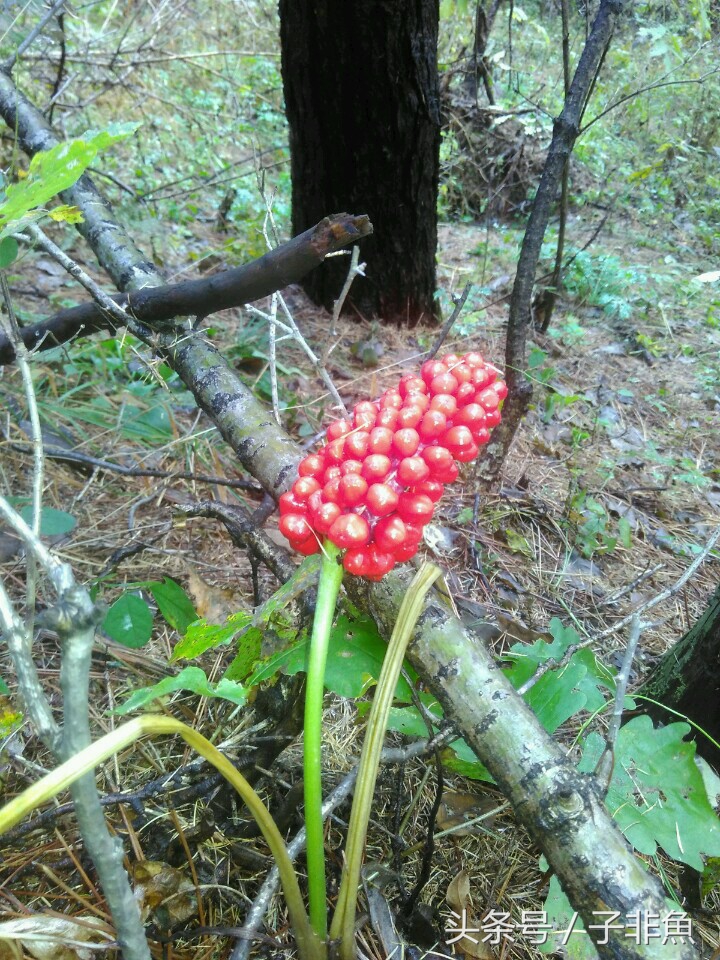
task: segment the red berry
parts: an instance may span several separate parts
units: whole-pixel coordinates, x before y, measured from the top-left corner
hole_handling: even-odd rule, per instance
[[[482,388],[491,382],[491,376],[488,370],[485,366],[479,366],[473,369],[472,383],[473,382],[477,388]]]
[[[342,475],[342,470],[340,465],[336,464],[328,467],[325,471],[322,478],[324,484],[330,481],[335,479],[339,479]]]
[[[430,469],[430,479],[446,482],[443,477],[447,472],[449,467],[453,464],[453,457],[451,452],[444,446],[429,446],[424,449],[421,455]]]
[[[375,516],[382,517],[389,515],[396,509],[399,498],[399,494],[385,483],[374,483],[369,488],[366,497],[366,505]]]
[[[456,398],[448,394],[438,394],[431,399],[430,410],[437,410],[445,414],[448,419],[453,417],[457,409],[457,403]]]
[[[341,508],[338,504],[330,502],[325,502],[320,505],[317,510],[312,512],[312,520],[316,532],[322,535],[327,535],[331,527],[341,514]]]
[[[421,542],[423,538],[423,524],[414,523],[405,519],[406,537],[406,544],[411,544],[417,547]]]
[[[470,352],[463,358],[465,363],[472,367],[484,366],[484,360],[481,354],[474,352]]]
[[[454,394],[459,385],[458,380],[454,377],[452,373],[448,372],[434,377],[429,386],[431,393],[436,396],[440,394]]]
[[[368,483],[363,477],[357,474],[352,473],[343,477],[340,481],[339,489],[342,499],[347,506],[354,506],[360,503],[364,498],[368,490]]]
[[[456,392],[455,396],[458,406],[460,407],[475,401],[476,386],[470,382],[466,383],[461,383]]]
[[[378,411],[377,405],[370,401],[361,401],[353,408],[353,414],[354,426],[367,430],[371,429],[374,425]]]
[[[410,543],[406,542],[393,551],[396,562],[404,562],[410,559],[416,555],[418,550],[418,543]]]
[[[278,499],[280,515],[283,516],[295,513],[303,514],[306,510],[306,504],[295,497],[292,492],[285,492]]]
[[[502,400],[506,398],[508,393],[508,389],[506,384],[503,380],[498,380],[492,384],[492,389],[494,389],[500,399]]]
[[[368,451],[369,439],[369,432],[362,430],[357,430],[345,438],[345,445],[344,450],[345,454],[362,460],[366,455]]]
[[[403,404],[403,409],[411,407],[416,407],[423,413],[427,411],[430,406],[431,398],[428,394],[420,393],[415,393],[408,395]]]
[[[371,580],[378,581],[395,566],[395,560],[393,554],[389,552],[380,551],[375,544],[371,544],[368,550],[367,569],[364,575]]]
[[[396,431],[393,437],[393,448],[399,455],[404,457],[411,456],[417,451],[420,443],[420,438],[418,432],[412,428],[404,428]]]
[[[393,431],[389,428],[384,426],[380,426],[373,429],[370,434],[368,450],[372,454],[388,454],[392,448],[393,442]]]
[[[397,515],[393,515],[379,520],[374,529],[374,540],[380,550],[394,553],[397,548],[405,543],[407,538],[407,533],[405,524],[401,518]]]
[[[450,371],[460,385],[470,382],[472,377],[472,368],[465,363],[461,362],[453,367]]]
[[[397,479],[400,484],[407,487],[414,486],[430,476],[430,470],[428,466],[421,456],[413,456],[402,459],[398,465],[397,472]]]
[[[421,375],[424,381],[428,384],[437,376],[447,372],[447,368],[441,361],[435,360],[428,360],[421,366]]]
[[[413,486],[412,491],[414,493],[427,495],[433,503],[437,503],[442,497],[444,490],[444,484],[438,481],[426,479]]]
[[[423,417],[418,428],[419,435],[423,441],[429,441],[437,438],[443,435],[447,428],[447,419],[444,413],[438,410],[430,410],[426,412]]]
[[[405,493],[400,495],[397,511],[401,518],[408,521],[423,524],[427,523],[432,518],[434,511],[434,505],[431,499],[426,495]]]
[[[440,442],[455,456],[456,451],[467,447],[473,443],[472,433],[468,427],[464,426],[452,426],[446,433]]]
[[[308,556],[320,552],[320,544],[318,540],[314,535],[302,541],[290,540],[290,544],[293,550],[303,555]]]
[[[454,353],[449,353],[442,357],[442,361],[448,369],[456,365],[460,362],[460,358]]]
[[[454,425],[462,425],[466,426],[473,432],[478,428],[484,426],[485,418],[485,409],[476,403],[470,403],[460,409],[453,419]]]
[[[338,477],[330,480],[324,484],[322,491],[323,499],[326,502],[341,503],[342,499],[340,492],[340,478]]]
[[[345,460],[340,465],[339,469],[342,476],[346,476],[350,474],[360,474],[362,470],[362,462],[358,460]]]
[[[423,415],[423,412],[418,405],[414,405],[409,406],[405,406],[398,412],[397,421],[397,427],[400,429],[417,427]]]
[[[345,436],[347,434],[353,429],[353,424],[347,420],[343,419],[332,422],[327,429],[326,434],[328,441],[333,441]]]
[[[391,389],[385,391],[379,402],[381,408],[394,407],[392,408],[399,409],[402,405],[402,398],[398,390]]]
[[[343,513],[333,524],[328,533],[329,539],[340,548],[345,548],[355,546],[362,546],[368,543],[370,539],[370,529],[366,520],[355,513]]]
[[[294,483],[291,489],[294,496],[299,502],[306,502],[311,494],[319,490],[321,486],[316,478],[307,476],[305,477],[299,477]]]
[[[374,454],[367,457],[363,464],[362,476],[371,483],[375,481],[384,480],[391,468],[391,461],[386,455],[380,454]]]
[[[487,412],[485,423],[487,428],[491,429],[499,424],[501,420],[501,414],[499,409],[497,409]]]
[[[343,560],[343,565],[346,571],[351,574],[357,576],[365,576],[369,566],[369,552],[367,548],[361,547],[352,547],[346,551]]]
[[[479,446],[488,442],[490,438],[490,430],[484,427],[472,432],[476,444]],[[498,422],[500,421],[499,410],[494,412],[498,415]],[[487,416],[493,416],[492,414]],[[486,423],[488,422],[486,417]],[[498,424],[493,424],[494,426]]]
[[[325,456],[327,461],[331,463],[339,463],[343,460],[345,455],[344,452],[345,439],[341,438],[333,441],[324,447]]]
[[[324,457],[320,454],[312,454],[305,457],[300,463],[298,467],[298,473],[300,477],[304,477],[308,476],[317,477],[321,475],[325,466],[325,462]]]
[[[493,387],[489,387],[484,390],[479,392],[476,396],[476,402],[484,408],[486,412],[489,412],[497,409],[500,402],[500,398]]]
[[[470,445],[454,451],[455,459],[460,462],[469,462],[473,460],[477,457],[479,450],[478,445],[473,441]]]
[[[398,415],[398,410],[394,407],[385,407],[379,411],[376,421],[376,427],[380,427],[394,429],[397,423]]]
[[[401,395],[404,398],[414,393],[421,393],[425,394],[427,391],[427,386],[424,380],[417,376],[412,374],[406,374],[401,379],[398,388]]]
[[[302,541],[314,535],[307,518],[303,515],[290,513],[285,515],[280,518],[279,525],[280,532],[289,540],[294,541]]]

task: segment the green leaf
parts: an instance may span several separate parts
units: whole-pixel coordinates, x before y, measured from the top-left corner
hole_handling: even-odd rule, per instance
[[[8,696],[10,693],[9,687],[2,677],[0,677],[0,695]]]
[[[112,604],[103,622],[102,629],[113,640],[127,647],[136,649],[144,646],[151,638],[153,617],[152,613],[147,604],[141,597],[131,593],[125,593]]]
[[[51,219],[56,222],[66,222],[72,224],[76,224],[84,222],[84,218],[82,213],[78,207],[73,205],[61,205],[54,208],[48,212]]]
[[[626,518],[622,517],[618,520],[618,531],[621,542],[626,549],[630,549],[632,544],[632,529]]]
[[[701,854],[720,856],[720,821],[709,802],[702,775],[695,762],[695,743],[682,739],[691,731],[688,724],[678,723],[655,729],[649,716],[639,716],[634,718],[621,728],[616,742],[613,775],[606,801],[606,805],[629,841],[641,854],[654,855],[659,846],[671,857],[702,872],[703,864]],[[585,742],[579,769],[585,773],[594,770],[604,747],[604,740],[593,732]]]
[[[209,682],[203,670],[195,666],[187,666],[176,676],[166,678],[151,686],[136,691],[120,706],[113,712],[123,715],[146,706],[154,700],[178,691],[186,691],[203,697],[219,697],[242,706],[247,698],[247,690],[240,685],[224,679],[214,686]]]
[[[539,951],[544,954],[554,953],[561,950],[561,955],[569,960],[597,960],[598,954],[594,945],[586,933],[582,922],[573,909],[561,887],[557,878],[554,874],[550,880],[548,895],[544,904],[544,910],[547,915],[547,921],[551,928],[546,943],[537,945]],[[566,935],[572,922],[572,932]],[[561,943],[566,939],[566,944]]]
[[[510,528],[507,528],[505,532],[507,544],[511,552],[518,553],[530,558],[534,556],[533,549],[527,539]]]
[[[7,269],[14,261],[18,254],[18,244],[14,237],[6,236],[0,242],[0,269]]]
[[[225,673],[225,678],[235,681],[244,680],[248,676],[261,655],[263,634],[260,628],[252,626],[237,638],[236,647],[237,653]]]
[[[162,582],[154,581],[148,581],[145,585],[155,600],[161,613],[170,626],[183,635],[191,623],[199,619],[192,602],[182,587],[175,581],[167,577]]]
[[[209,649],[213,649],[230,641],[240,628],[228,623],[221,625],[209,624],[203,618],[189,625],[183,638],[175,645],[172,656],[172,660],[187,659],[193,659],[201,655]]]
[[[4,226],[13,221],[19,221],[34,208],[44,205],[53,197],[74,184],[96,157],[98,151],[131,134],[138,128],[139,124],[114,124],[106,131],[90,133],[85,138],[62,142],[49,150],[36,153],[32,160],[26,177],[16,183],[6,186],[4,203],[0,204],[0,226]]]
[[[43,507],[41,512],[40,531],[41,535],[49,537],[64,535],[72,531],[77,526],[77,520],[71,515],[63,511],[48,507]],[[25,506],[20,511],[20,515],[29,526],[32,522],[33,511],[31,506]]]

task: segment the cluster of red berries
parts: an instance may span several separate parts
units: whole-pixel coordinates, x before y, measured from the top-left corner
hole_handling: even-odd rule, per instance
[[[377,402],[363,401],[354,406],[352,419],[335,421],[326,429],[327,443],[317,452],[304,457],[298,468],[299,476],[290,491],[280,496],[280,530],[296,551],[306,555],[318,552],[323,536],[345,551],[343,563],[347,572],[379,581],[399,561],[409,560],[417,552],[422,536],[447,483],[453,482],[458,476],[457,462],[469,462],[477,456],[480,446],[489,440],[491,428],[501,421],[499,406],[508,389],[493,366],[486,364],[480,354],[472,352],[460,357],[452,354],[424,363],[419,376],[403,375],[397,388],[388,389]]]

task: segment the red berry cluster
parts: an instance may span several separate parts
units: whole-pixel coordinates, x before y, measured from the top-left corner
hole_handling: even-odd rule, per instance
[[[469,462],[477,456],[480,446],[489,440],[491,428],[501,421],[499,405],[508,392],[495,367],[486,364],[480,354],[472,352],[460,357],[450,354],[422,365],[420,376],[404,375],[397,388],[387,389],[378,402],[362,401],[355,405],[352,419],[335,421],[326,429],[327,442],[319,451],[304,458],[299,465],[299,476],[290,491],[280,496],[280,530],[296,551],[306,555],[318,552],[322,536],[346,551],[343,563],[347,572],[379,581],[398,561],[408,560],[417,552],[425,524],[430,520],[447,483],[453,482],[458,474],[457,462]]]

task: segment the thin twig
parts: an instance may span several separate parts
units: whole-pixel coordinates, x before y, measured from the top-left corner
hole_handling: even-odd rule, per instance
[[[433,359],[437,354],[458,317],[463,308],[472,288],[472,284],[468,282],[465,287],[461,295],[455,299],[455,306],[451,315],[444,325],[440,333],[433,346],[427,355],[428,359]]]
[[[278,304],[277,293],[273,293],[271,300],[271,304],[270,313],[271,321],[269,325],[269,367],[271,387],[271,395],[273,414],[277,424],[281,425],[279,406],[279,400],[277,374],[276,351],[276,331],[277,309]]]
[[[630,672],[641,634],[641,621],[637,612],[633,617],[630,628],[628,642],[621,668],[616,678],[616,688],[613,709],[605,739],[605,747],[594,772],[605,795],[608,790],[612,776],[614,761],[614,748],[620,728],[623,714],[624,702],[629,680]]]
[[[58,13],[65,4],[65,0],[56,0],[36,25],[19,45],[13,54],[0,64],[0,70],[7,74],[11,72],[17,61],[43,31],[46,26]]]
[[[340,314],[353,282],[357,275],[365,276],[364,272],[365,264],[358,265],[359,257],[359,245],[352,246],[350,266],[343,287],[337,300],[334,302],[332,316],[330,332],[330,337],[335,337]]]
[[[633,622],[634,618],[648,611],[676,594],[694,574],[701,565],[709,556],[720,536],[720,525],[711,536],[705,546],[692,563],[683,574],[675,583],[644,603],[639,605],[633,612],[610,627],[600,633],[587,638],[579,643],[569,646],[561,658],[556,660],[551,658],[540,665],[536,671],[518,690],[519,695],[523,695],[536,684],[541,677],[551,670],[559,668],[567,664],[574,654],[578,651],[594,644],[622,630]]]

